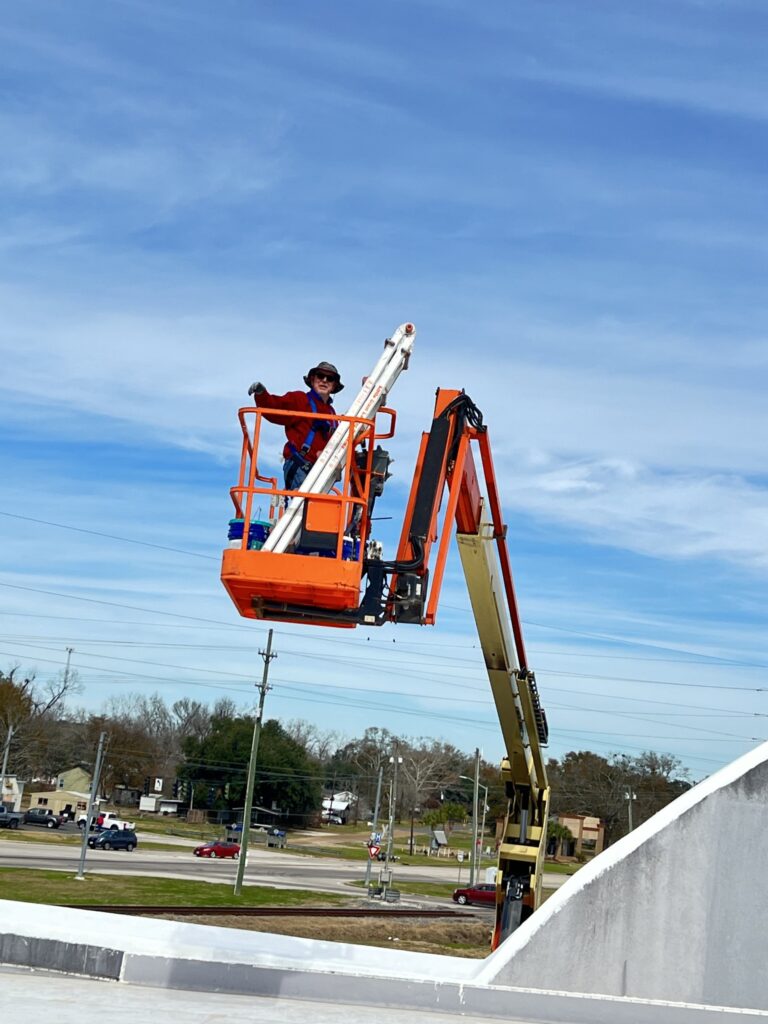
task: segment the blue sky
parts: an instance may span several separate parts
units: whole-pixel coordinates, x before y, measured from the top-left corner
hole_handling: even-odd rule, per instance
[[[252,701],[266,630],[238,619],[217,579],[238,450],[236,412],[253,378],[287,391],[318,358],[341,366],[350,394],[378,357],[382,339],[406,319],[419,327],[414,358],[391,396],[400,418],[387,513],[400,516],[420,431],[429,423],[435,386],[464,387],[483,411],[492,434],[527,640],[551,725],[551,753],[662,750],[675,754],[698,779],[766,738],[765,652],[768,543],[765,438],[768,106],[764,50],[768,11],[753,0],[649,0],[641,6],[564,0],[519,4],[426,0],[382,5],[295,3],[32,3],[9,10],[0,29],[0,310],[0,514],[0,665],[36,666],[41,679],[61,668],[68,645],[84,686],[79,702],[96,709],[111,695],[135,691]],[[502,751],[455,557],[437,628],[345,633],[281,626],[267,713],[352,735],[375,723],[413,736],[433,734],[497,759]],[[139,541],[112,540],[30,519]]]

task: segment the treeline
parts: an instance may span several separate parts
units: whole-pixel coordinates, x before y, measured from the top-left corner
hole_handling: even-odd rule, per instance
[[[211,810],[242,809],[254,722],[253,716],[225,697],[210,705],[186,697],[169,704],[159,695],[130,694],[111,699],[100,713],[68,709],[68,702],[80,691],[76,673],[62,674],[43,684],[14,668],[0,675],[0,744],[13,728],[7,770],[31,782],[49,781],[65,769],[80,765],[90,770],[101,731],[108,736],[101,783],[105,794],[122,788],[143,790],[147,779],[163,778],[188,805]],[[323,796],[344,791],[354,794],[357,815],[367,821],[379,799],[380,820],[388,816],[393,797],[397,821],[412,819],[448,824],[471,815],[476,756],[433,738],[399,736],[383,728],[368,728],[360,738],[350,740],[301,720],[284,723],[272,719],[265,721],[261,733],[254,794],[257,807],[278,809],[294,825],[317,820]],[[548,761],[553,813],[594,815],[604,820],[608,842],[627,832],[630,799],[635,826],[689,787],[687,774],[676,758],[649,752],[633,758],[619,753],[606,758],[585,750]],[[489,822],[505,814],[506,800],[497,765],[480,760],[481,805]]]

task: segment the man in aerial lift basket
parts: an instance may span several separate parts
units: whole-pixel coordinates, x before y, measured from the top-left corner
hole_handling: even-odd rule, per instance
[[[334,365],[322,360],[305,374],[304,381],[310,390],[306,392],[298,390],[281,395],[272,395],[261,382],[253,382],[248,392],[257,407],[263,409],[279,409],[283,412],[293,410],[300,413],[327,414],[331,416],[335,413],[332,396],[344,389],[339,372]],[[299,489],[325,446],[334,428],[333,420],[308,420],[302,416],[293,419],[265,414],[267,420],[284,426],[287,440],[283,450],[285,488],[289,490]]]

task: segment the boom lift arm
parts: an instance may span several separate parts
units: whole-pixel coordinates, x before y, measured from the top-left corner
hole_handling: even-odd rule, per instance
[[[499,497],[488,434],[478,409],[463,392],[438,390],[431,430],[423,436],[397,557],[386,617],[397,622],[434,623],[453,520],[456,524],[457,541],[476,626],[507,753],[500,768],[509,802],[497,867],[497,911],[493,948],[539,904],[546,836],[549,793],[543,749],[548,739],[546,716],[540,702],[534,674],[528,667]],[[472,445],[478,446],[486,489],[482,498]],[[431,546],[440,541],[430,586],[428,568]],[[440,528],[437,521],[446,491],[447,498]]]
[[[386,622],[434,624],[454,522],[460,555],[478,634],[507,753],[500,766],[508,802],[496,876],[497,890],[494,948],[538,906],[546,839],[549,792],[543,751],[548,739],[547,721],[526,655],[488,433],[479,410],[462,391],[439,389],[430,431],[423,434],[396,558],[384,561],[380,545],[369,537],[372,507],[388,476],[389,456],[375,441],[393,435],[394,412],[380,408],[391,417],[388,433],[377,432],[376,411],[336,417],[344,431],[346,451],[336,458],[343,477],[329,492],[293,492],[278,488],[276,479],[260,475],[257,464],[260,410],[240,409],[244,440],[239,484],[231,490],[238,522],[247,523],[233,549],[225,551],[221,578],[243,616],[333,626],[380,625]],[[254,502],[261,497],[270,500],[272,511],[288,499],[290,511],[301,498],[301,523],[297,525],[295,546],[289,551],[276,551],[273,544],[251,543]],[[480,485],[473,449],[479,450],[484,489]],[[254,417],[253,433],[247,426],[247,416]],[[429,568],[435,545],[434,569]]]

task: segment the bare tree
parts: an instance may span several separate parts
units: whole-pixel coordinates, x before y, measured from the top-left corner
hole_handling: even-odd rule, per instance
[[[215,702],[211,712],[211,718],[236,719],[240,713],[234,700],[228,697],[221,697]]]
[[[294,719],[282,725],[287,734],[306,750],[309,755],[321,763],[326,762],[343,741],[342,734],[336,731],[322,731],[315,724],[302,719]]]
[[[76,672],[61,672],[44,682],[38,682],[34,671],[22,675],[19,664],[4,672],[0,671],[0,725],[5,733],[12,726],[13,734],[9,762],[12,771],[33,778],[46,777],[47,749],[54,734],[54,727],[66,714],[65,700],[68,696],[79,691],[80,683]]]
[[[463,755],[451,745],[424,738],[408,742],[399,742],[398,753],[404,759],[400,768],[400,806],[410,813],[418,806],[423,806],[449,775],[456,772],[457,761],[463,759]]]
[[[187,698],[182,698],[174,703],[171,708],[171,712],[175,719],[177,733],[181,741],[191,736],[201,739],[205,738],[210,734],[211,724],[211,714],[206,704]]]

